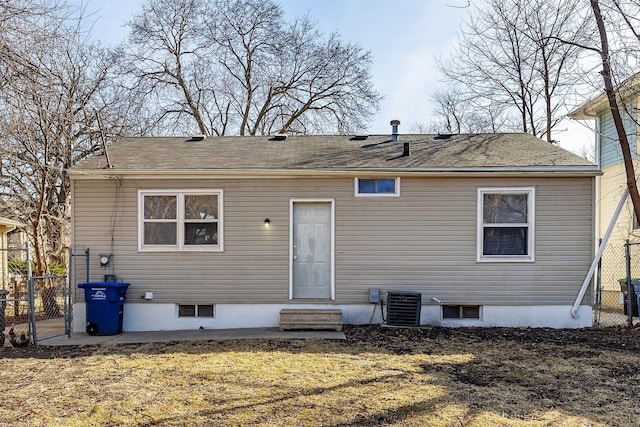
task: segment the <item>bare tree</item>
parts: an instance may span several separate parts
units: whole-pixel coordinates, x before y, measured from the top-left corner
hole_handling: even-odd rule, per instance
[[[449,133],[489,133],[513,131],[517,131],[518,124],[509,113],[504,106],[476,96],[472,93],[462,91],[460,85],[453,85],[436,91],[430,98],[435,107],[434,113],[441,123],[437,130]]]
[[[131,29],[129,48],[130,72],[141,86],[148,86],[151,101],[161,103],[160,120],[156,132],[165,132],[168,127],[186,132],[195,125],[200,133],[220,135],[229,134],[249,135],[285,132],[309,133],[319,131],[345,132],[364,128],[369,117],[377,110],[381,96],[372,88],[370,70],[371,56],[356,45],[343,42],[337,35],[323,36],[307,16],[291,22],[286,21],[281,7],[270,0],[149,0],[129,25]]]
[[[466,113],[470,106],[470,100],[466,98],[462,92],[455,86],[450,87],[438,90],[429,97],[435,108],[435,113],[443,122],[445,130],[450,133],[460,133],[463,120]]]
[[[582,41],[588,28],[577,13],[580,3],[576,0],[567,1],[523,0],[490,0],[475,8],[460,37],[457,48],[451,59],[440,64],[440,68],[451,83],[460,85],[475,98],[491,101],[492,107],[492,123],[497,124],[504,120],[493,115],[498,112],[507,116],[503,122],[509,123],[510,111],[517,111],[520,130],[552,141],[552,130],[562,117],[561,110],[573,80],[569,71],[580,51],[574,46],[549,38],[549,34],[559,36],[567,40]]]
[[[189,126],[196,125],[199,132],[204,134],[211,133],[221,134],[226,124],[226,120],[206,120],[214,106],[216,100],[211,88],[217,78],[212,72],[215,67],[204,40],[200,35],[205,29],[204,19],[205,9],[202,0],[152,0],[143,5],[142,11],[129,25],[131,32],[127,53],[129,59],[122,71],[134,77],[136,85],[146,89],[149,105],[156,104],[159,112],[159,122],[168,122],[167,118],[172,120],[167,126],[178,131],[187,131],[179,128],[184,116],[190,117]]]
[[[35,254],[35,273],[40,274],[47,272],[51,261],[65,262],[68,239],[67,227],[69,218],[70,184],[67,172],[77,161],[104,149],[105,139],[129,132],[131,128],[128,124],[136,104],[124,89],[115,84],[109,71],[118,60],[118,53],[86,42],[85,34],[80,31],[80,22],[73,15],[73,11],[63,5],[34,16],[23,13],[6,18],[5,23],[17,31],[3,33],[3,45],[11,47],[12,55],[3,57],[0,61],[3,71],[3,83],[0,87],[0,132],[4,138],[0,151],[0,194],[20,220],[30,225],[29,235]],[[102,118],[103,127],[99,129],[98,116]]]
[[[624,31],[630,31],[640,43],[639,32],[635,27],[638,23],[637,18],[640,4],[632,2],[628,5],[636,14],[629,14],[630,10],[624,10],[617,0],[613,0],[613,7],[608,11],[616,11],[607,15],[614,20],[607,19],[601,8],[599,0],[590,0],[594,18],[597,25],[600,42],[600,48],[584,47],[598,52],[601,60],[603,81],[606,94],[622,153],[627,181],[627,187],[632,200],[636,217],[640,219],[640,195],[638,191],[632,156],[629,141],[622,116],[628,88],[622,85],[616,85],[614,80],[615,74],[614,68],[616,64],[615,60],[616,56],[611,50],[609,42],[610,32],[614,33],[619,46],[625,48],[617,54],[624,60],[628,60],[630,55],[635,56],[636,61],[640,59],[637,55],[640,51],[637,45],[631,48],[625,40]],[[607,28],[607,22],[620,22],[620,17],[627,26],[622,32],[620,27]]]

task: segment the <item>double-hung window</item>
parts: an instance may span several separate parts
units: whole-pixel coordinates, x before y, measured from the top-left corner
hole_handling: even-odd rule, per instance
[[[222,190],[198,190],[168,191],[159,190],[155,191],[139,191],[139,250],[176,250],[187,251],[191,250],[222,251]]]
[[[534,261],[534,232],[535,188],[478,188],[478,222],[477,253],[478,261],[488,261],[511,262]]]

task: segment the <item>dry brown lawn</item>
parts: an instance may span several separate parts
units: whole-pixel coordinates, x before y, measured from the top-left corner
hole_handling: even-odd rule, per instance
[[[0,349],[0,425],[49,426],[246,425],[341,426],[640,426],[640,331],[619,329],[592,330],[392,328],[368,326],[346,328],[347,341],[307,340],[257,340],[59,348]]]

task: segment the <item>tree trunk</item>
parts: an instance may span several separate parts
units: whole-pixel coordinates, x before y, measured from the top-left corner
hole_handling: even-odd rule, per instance
[[[604,22],[599,5],[599,0],[591,0],[591,5],[596,21],[601,41],[601,48],[600,53],[602,61],[602,75],[604,80],[605,90],[622,152],[629,193],[632,201],[636,217],[640,219],[640,195],[637,187],[632,156],[621,113],[618,104],[612,78],[609,57],[609,50],[608,39]]]

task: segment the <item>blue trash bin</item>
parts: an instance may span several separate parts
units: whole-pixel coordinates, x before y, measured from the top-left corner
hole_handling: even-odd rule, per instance
[[[119,282],[89,282],[77,284],[79,288],[84,289],[86,308],[86,332],[90,335],[115,335],[122,332],[124,302],[126,298],[126,294],[129,283]]]
[[[640,278],[631,278],[632,286],[629,288],[627,285],[627,279],[619,279],[618,282],[620,283],[621,291],[623,298],[623,311],[625,316],[629,315],[628,314],[628,306],[630,301],[631,309],[631,317],[638,317],[637,289],[640,289]]]

